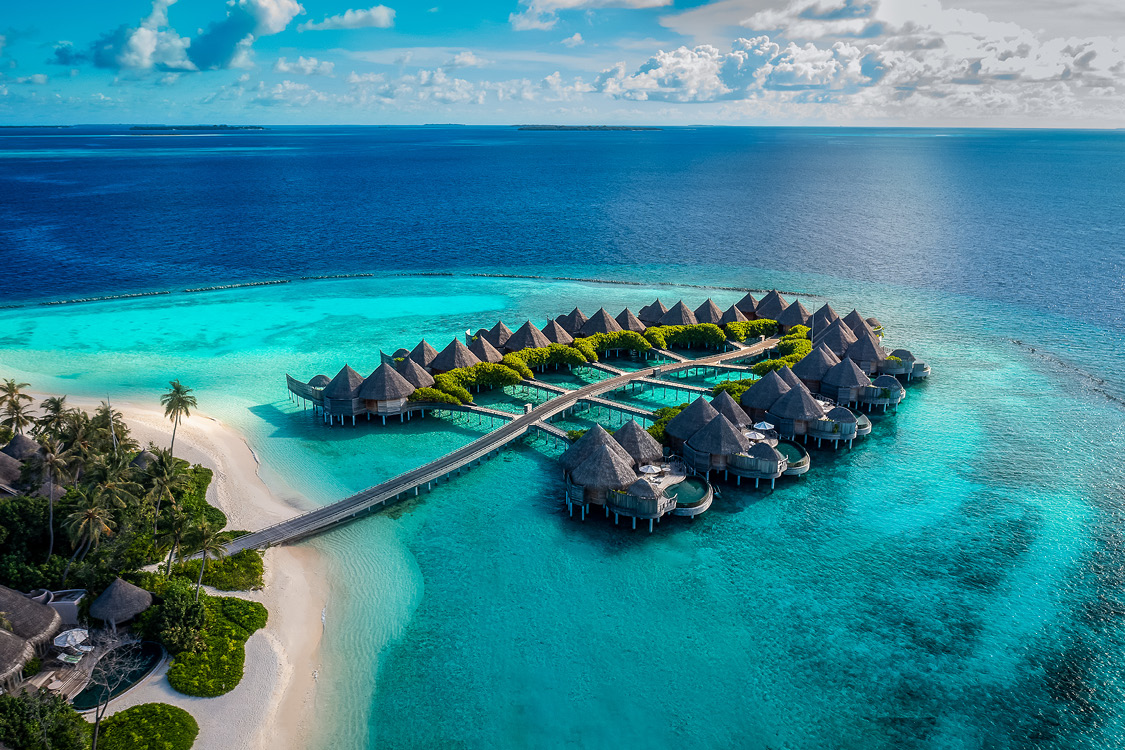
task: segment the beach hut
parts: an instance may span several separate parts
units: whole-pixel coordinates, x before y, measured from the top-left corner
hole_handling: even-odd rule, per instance
[[[807,434],[810,423],[825,418],[825,408],[820,404],[803,385],[791,389],[779,398],[768,411],[767,416],[774,423],[779,434],[788,437]]]
[[[754,320],[757,316],[758,301],[748,292],[735,306],[748,320]]]
[[[657,325],[662,317],[668,310],[658,297],[654,302],[641,308],[638,314],[639,319],[647,326]]]
[[[663,460],[663,448],[657,440],[634,419],[631,419],[613,433],[612,437],[628,454],[638,466],[653,464]]]
[[[24,667],[35,655],[35,651],[25,640],[6,630],[0,628],[0,689],[4,692],[13,692],[23,679],[22,674]]]
[[[323,389],[325,387],[332,381],[327,375],[319,374],[309,380],[307,384],[313,388]]]
[[[89,615],[107,624],[114,630],[120,625],[128,622],[149,608],[153,602],[153,596],[147,591],[117,577],[90,606]]]
[[[633,458],[622,445],[615,440],[601,425],[596,424],[568,447],[559,460],[565,472],[572,471],[590,456],[598,446],[607,446],[627,461],[634,462]]]
[[[826,372],[841,361],[825,344],[818,344],[811,353],[805,356],[792,367],[792,372],[813,394],[821,392],[821,381]]]
[[[563,345],[569,345],[573,343],[574,339],[556,320],[550,320],[542,330],[543,335],[551,342]]]
[[[706,398],[700,396],[682,411],[668,422],[665,427],[665,431],[669,444],[676,448],[680,447],[686,441],[718,415],[718,413]]]
[[[729,309],[724,312],[719,322],[720,325],[728,325],[732,323],[743,322],[747,322],[748,318],[736,306],[732,305]]]
[[[556,320],[566,332],[573,336],[577,336],[583,325],[587,322],[588,318],[579,308],[575,307],[571,312],[563,316],[559,316]]]
[[[637,479],[623,491],[609,491],[607,501],[607,509],[614,513],[615,524],[619,521],[618,516],[623,515],[633,518],[633,527],[635,528],[637,518],[649,520],[649,532],[653,529],[652,522],[675,509],[676,505],[675,498],[666,496],[662,488],[655,486],[643,477]]]
[[[829,369],[822,378],[820,392],[840,404],[845,404],[857,402],[861,393],[871,385],[870,377],[852,360],[845,358],[838,364]]]
[[[572,471],[567,480],[567,491],[568,505],[573,513],[573,504],[578,503],[583,506],[582,518],[590,504],[605,505],[610,491],[626,489],[636,481],[637,475],[629,461],[606,445],[598,445],[585,460]]]
[[[780,333],[784,334],[789,332],[795,325],[808,326],[811,316],[798,300],[794,300],[794,302],[787,306],[779,315],[776,322],[778,323]]]
[[[518,351],[531,348],[546,348],[552,343],[529,319],[513,334],[508,338],[504,347],[508,351]]]
[[[723,316],[722,310],[709,298],[694,311],[695,320],[700,324],[707,323],[717,325],[721,323]]]
[[[881,361],[879,370],[880,374],[899,375],[907,375],[908,379],[913,370],[916,358],[909,350],[901,349],[894,349],[882,363]]]
[[[825,419],[810,424],[808,436],[816,439],[818,448],[825,441],[831,442],[834,449],[840,443],[845,442],[850,446],[857,434],[858,420],[853,412],[842,406],[835,406],[828,410]]]
[[[824,330],[836,320],[840,317],[829,304],[825,303],[812,314],[809,325],[814,335]]]
[[[730,456],[747,451],[750,446],[750,441],[737,426],[720,413],[688,439],[683,446],[683,455],[685,463],[696,471],[707,474],[712,470],[726,470]]]
[[[422,366],[412,359],[408,357],[398,364],[398,370],[401,375],[416,388],[425,388],[432,387],[435,382],[431,374],[426,371]]]
[[[480,359],[469,350],[460,339],[455,339],[433,359],[430,366],[432,371],[436,374],[464,367],[470,367],[482,363]]]
[[[864,332],[869,332],[874,336],[874,332],[863,317],[855,308],[844,317],[843,321],[858,337]]]
[[[41,448],[40,444],[29,436],[21,433],[14,436],[11,440],[0,452],[1,452],[18,461],[25,461],[35,456],[40,452]]]
[[[602,307],[582,325],[579,332],[579,336],[584,337],[591,336],[595,334],[614,333],[622,330],[622,328],[612,316]]]
[[[423,339],[409,354],[410,358],[412,359],[424,368],[430,368],[432,361],[437,355],[437,351]]]
[[[0,452],[0,483],[11,488],[18,484],[21,480],[22,468],[22,463],[4,453]]]
[[[645,324],[636,316],[633,314],[629,308],[625,308],[615,319],[615,320],[622,330],[632,331],[638,333],[643,333],[646,328]]]
[[[355,415],[364,412],[363,402],[358,397],[358,389],[365,379],[361,375],[346,364],[322,391],[323,407],[330,424],[338,417],[342,425],[345,417],[351,417],[354,426],[355,420]]]
[[[143,471],[147,470],[149,467],[157,458],[156,454],[146,449],[139,452],[135,458],[131,461],[130,465]]]
[[[504,324],[502,320],[499,320],[490,330],[486,337],[490,344],[498,350],[507,350],[509,340],[513,334],[511,330]]]
[[[415,386],[388,363],[382,363],[363,381],[358,390],[358,398],[362,400],[367,411],[378,415],[401,414],[409,397],[415,391]]]
[[[767,319],[776,321],[788,305],[777,290],[771,290],[768,294],[759,301],[757,307],[756,312],[758,319]]]
[[[742,395],[740,399],[741,404],[751,418],[757,421],[765,417],[768,411],[778,399],[793,388],[775,371],[770,371],[747,389]]]
[[[874,317],[869,317],[864,320],[872,330],[880,337],[884,335],[884,327],[878,319]]]
[[[858,364],[860,368],[870,375],[874,375],[879,369],[881,364],[886,358],[886,354],[874,333],[862,329],[856,341],[847,348],[845,356]]]
[[[857,340],[855,334],[843,322],[841,318],[829,324],[827,328],[817,331],[812,340],[814,346],[823,343],[838,357],[843,359],[849,346]]]
[[[16,590],[0,585],[0,611],[4,614],[11,628],[5,628],[28,644],[34,651],[38,652],[46,648],[50,641],[61,628],[61,617],[57,611],[45,604],[36,601]]]
[[[777,371],[778,376],[790,386],[790,388],[806,388],[800,380],[787,364],[778,370]]]
[[[867,406],[869,410],[881,406],[884,413],[888,406],[896,407],[905,398],[905,387],[892,375],[878,375],[867,388],[861,390],[857,399],[860,404]]]
[[[754,478],[756,488],[762,480],[769,479],[771,488],[775,486],[776,479],[780,477],[788,468],[788,461],[786,457],[766,442],[755,442],[745,452],[733,455],[728,462],[727,471],[736,475],[739,485],[741,478]]]
[[[724,416],[733,424],[740,429],[748,427],[753,422],[745,411],[733,397],[726,391],[720,391],[720,393],[712,399],[711,404],[714,409],[720,414]]]
[[[683,301],[679,301],[660,318],[659,325],[676,325],[683,326],[698,324],[694,314],[686,305]]]
[[[503,356],[501,352],[489,342],[487,336],[478,336],[469,344],[468,348],[481,362],[498,363],[501,361]]]

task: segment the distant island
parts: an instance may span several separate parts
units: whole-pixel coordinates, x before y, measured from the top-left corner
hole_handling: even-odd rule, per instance
[[[181,125],[177,126],[173,125],[135,125],[130,128],[131,131],[248,131],[262,131],[267,129],[261,126],[233,126],[221,124],[219,125]]]
[[[659,127],[641,126],[621,126],[599,125],[567,126],[568,125],[523,125],[516,128],[521,131],[659,131],[663,129]]]

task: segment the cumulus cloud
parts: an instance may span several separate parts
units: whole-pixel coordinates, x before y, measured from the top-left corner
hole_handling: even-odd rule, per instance
[[[576,32],[576,33],[560,42],[564,45],[571,48],[579,46],[584,44],[584,40],[581,34]]]
[[[449,68],[458,68],[481,67],[489,62],[477,56],[471,51],[466,50],[459,52],[451,59],[446,62],[442,67]]]
[[[31,75],[17,78],[16,82],[20,84],[26,84],[43,85],[49,82],[48,76],[45,74],[33,74]]]
[[[290,62],[284,57],[278,58],[273,67],[273,71],[285,74],[295,73],[308,76],[315,75],[332,76],[335,63],[327,61],[321,61],[314,57],[299,56],[296,61]]]
[[[332,30],[370,28],[388,28],[393,26],[396,11],[384,5],[377,5],[365,10],[356,10],[350,9],[339,15],[329,16],[318,22],[305,22],[298,27],[298,31],[317,30]]]
[[[168,27],[167,9],[177,0],[154,0],[149,14],[136,28],[123,25],[104,35],[94,42],[89,53],[78,52],[69,42],[62,42],[55,46],[53,62],[69,65],[91,59],[97,67],[143,71],[152,69],[167,70],[190,70],[196,68],[186,53],[191,41]]]
[[[305,11],[296,0],[230,0],[226,18],[209,26],[190,45],[189,56],[194,65],[201,69],[213,69],[248,66],[250,49],[255,39],[281,32],[298,15]]]
[[[509,14],[509,21],[515,30],[544,30],[553,28],[557,22],[558,11],[614,7],[634,9],[664,7],[672,4],[672,0],[520,0],[523,11]]]

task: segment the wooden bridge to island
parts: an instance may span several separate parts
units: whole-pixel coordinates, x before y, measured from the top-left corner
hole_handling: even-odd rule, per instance
[[[446,404],[412,404],[412,408],[463,412],[506,422],[501,426],[476,440],[433,461],[334,503],[315,509],[233,540],[226,546],[228,554],[298,541],[351,521],[363,514],[381,509],[404,497],[414,496],[491,458],[506,446],[533,431],[554,438],[565,438],[565,432],[547,422],[585,401],[598,407],[616,408],[626,413],[640,413],[641,409],[599,398],[604,393],[622,390],[633,383],[643,382],[650,387],[660,386],[675,387],[676,383],[659,380],[659,376],[724,364],[765,353],[777,346],[778,339],[772,338],[750,346],[732,343],[734,350],[687,360],[676,355],[672,362],[633,372],[626,372],[603,365],[599,370],[617,372],[606,379],[571,390],[532,380],[524,384],[557,394],[524,414],[516,414],[473,405],[457,406]],[[683,388],[694,393],[711,390],[700,387]]]

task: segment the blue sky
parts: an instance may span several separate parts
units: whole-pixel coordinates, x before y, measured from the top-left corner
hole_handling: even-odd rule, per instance
[[[936,125],[1125,127],[1125,19],[1116,0],[762,0],[478,0],[364,3],[353,0],[52,0],[38,3],[11,3],[0,18],[0,122],[7,124],[119,122],[338,123],[539,123]]]

